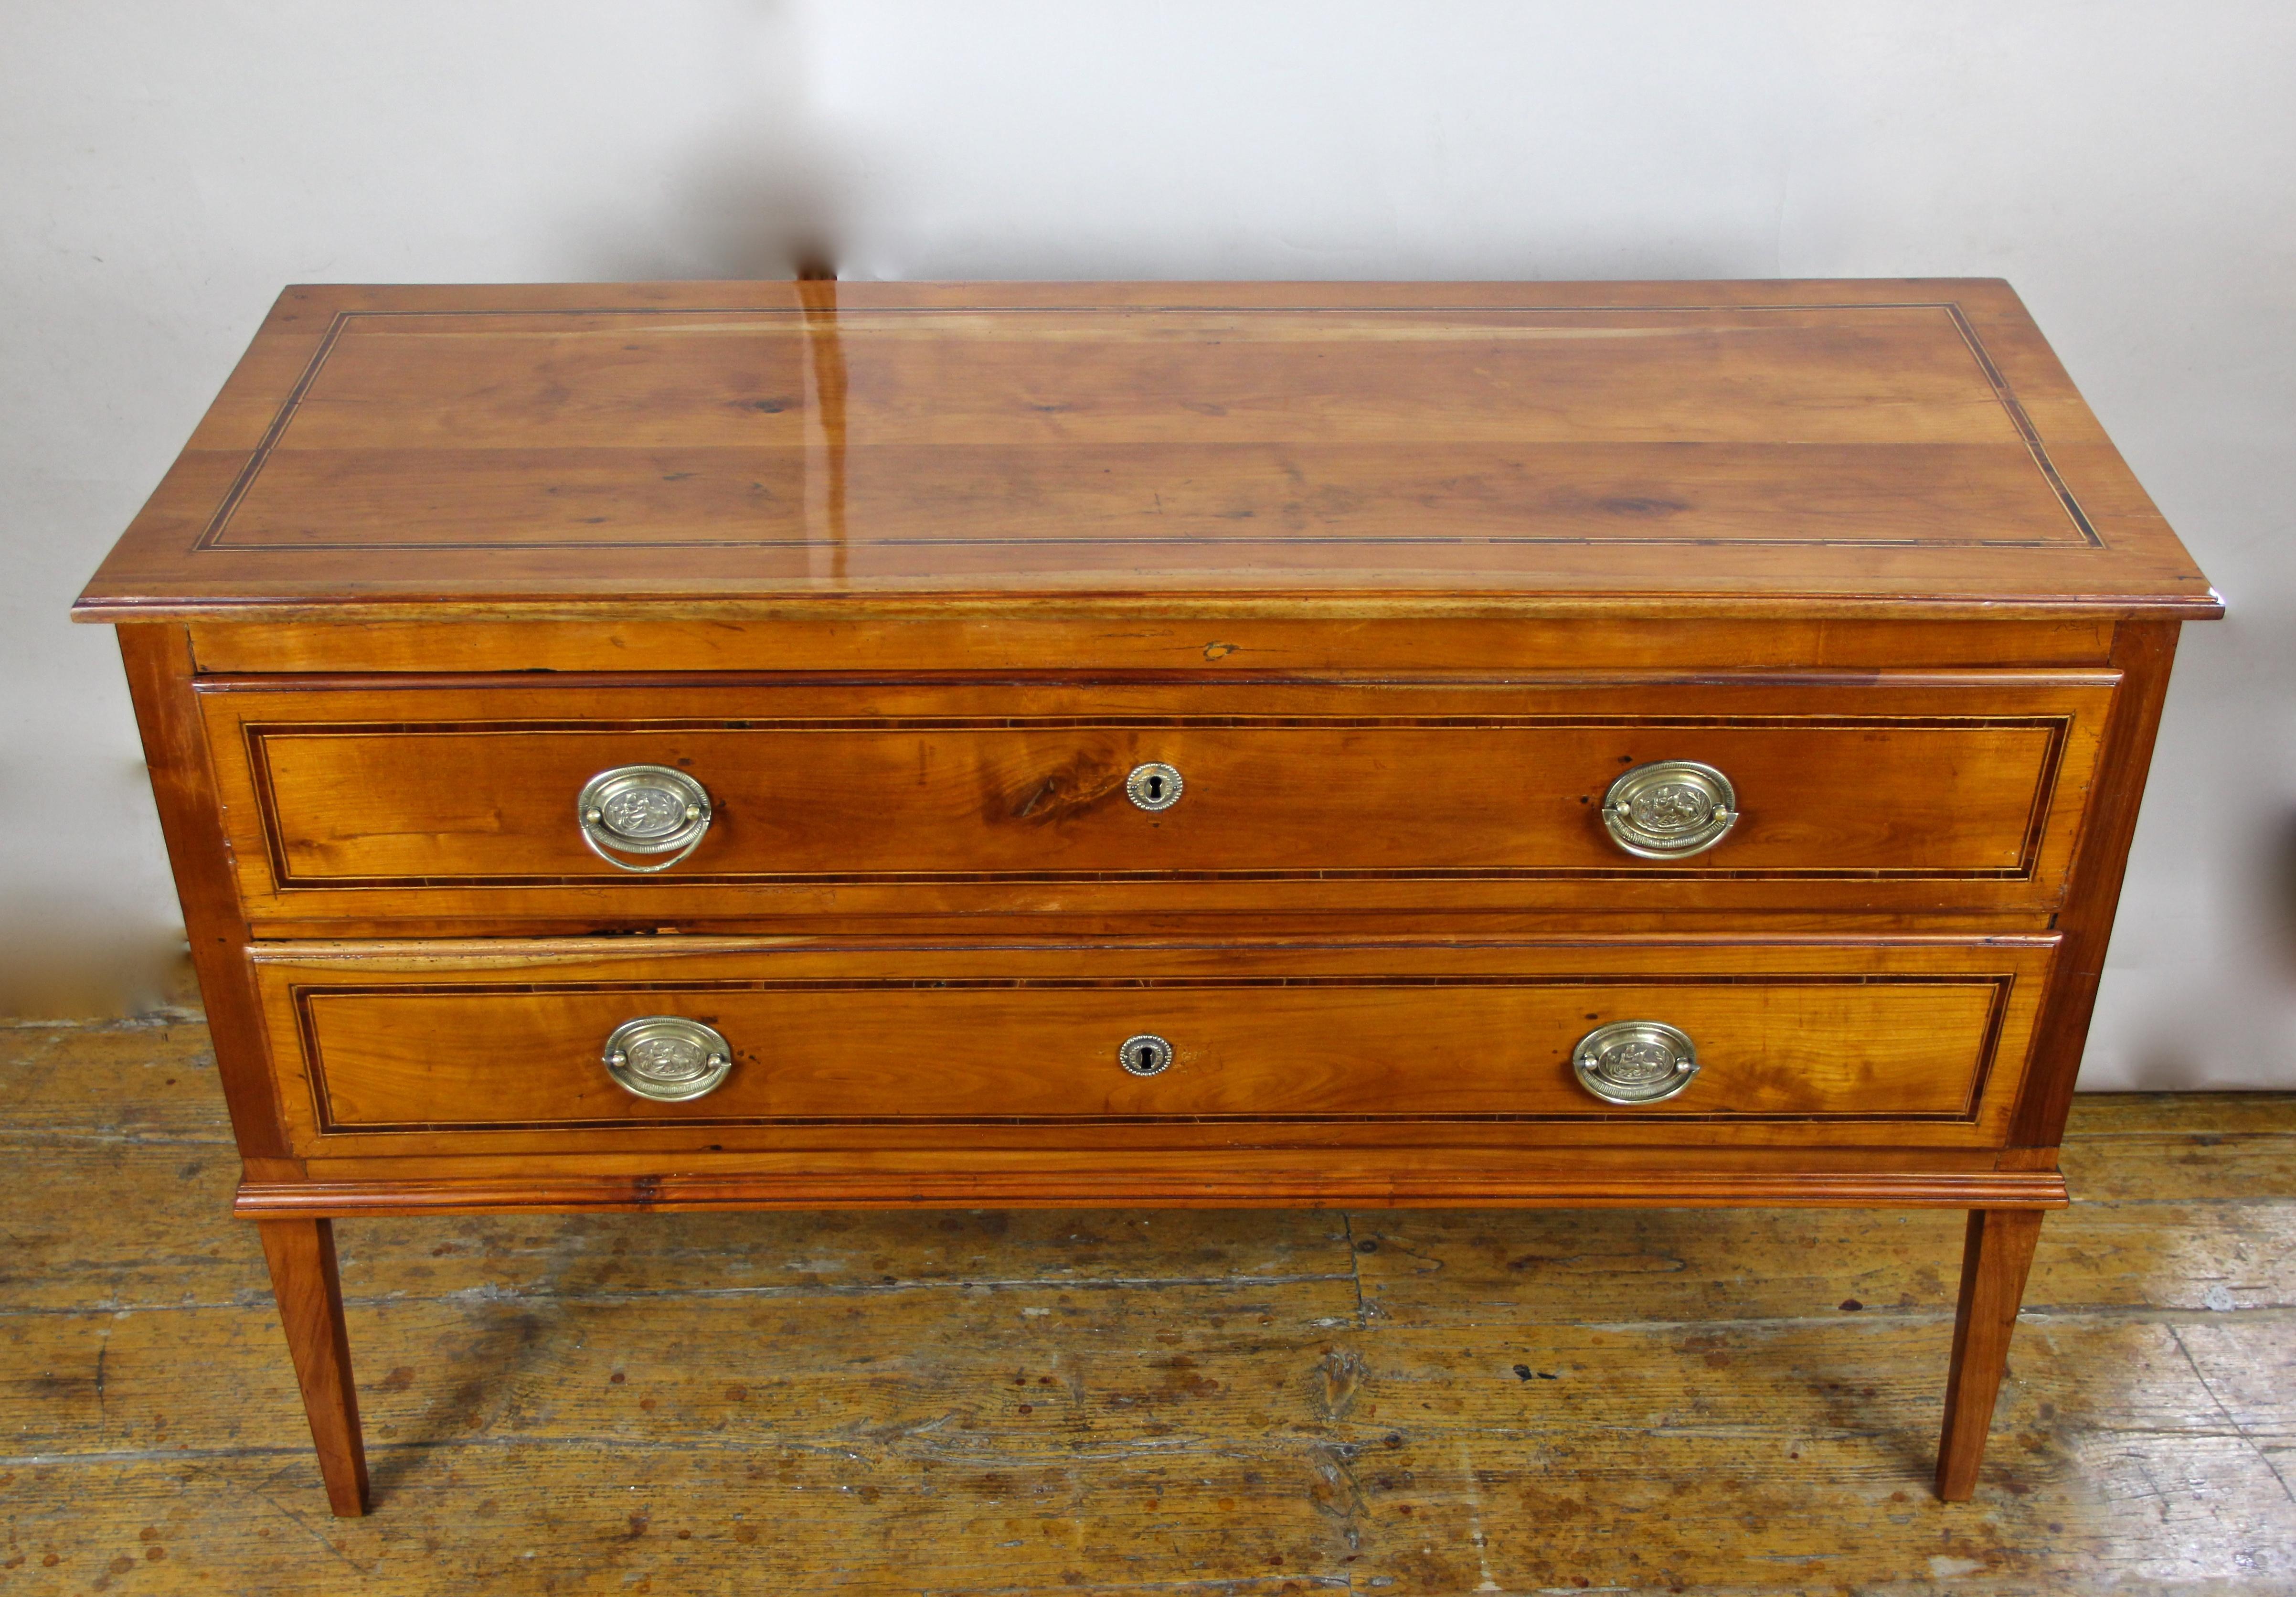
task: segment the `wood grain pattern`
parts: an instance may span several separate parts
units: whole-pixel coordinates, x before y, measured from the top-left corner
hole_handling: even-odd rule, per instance
[[[1527,614],[1638,605],[1685,615],[1785,598],[1856,614],[1983,604],[1992,612],[2215,613],[2218,602],[2098,431],[2004,284],[1947,282],[1849,284],[1030,285],[640,285],[587,290],[290,290],[171,477],[81,601],[86,616],[503,612],[650,598],[738,611],[763,604],[1003,609],[1023,595],[1352,596],[1371,612],[1475,598]]]
[[[685,991],[644,981],[624,990],[423,989],[406,992],[299,989],[322,1134],[642,1126],[1043,1120],[1591,1118],[1620,1116],[1576,1085],[1568,1064],[1577,1038],[1611,1020],[1660,1018],[1702,1041],[1701,1072],[1683,1096],[1633,1112],[1643,1122],[1702,1117],[1965,1120],[1973,1117],[2006,979],[1768,979],[1751,972],[1699,983],[1581,982],[1530,975],[1483,986],[1283,978],[1283,986],[1173,983],[1143,995],[1129,970],[1087,987],[956,984],[927,965],[914,982],[806,985],[754,992]],[[667,1104],[631,1097],[597,1067],[598,1043],[640,1010],[700,1019],[734,1040],[734,1074],[705,1099]],[[1120,1040],[1149,1031],[1171,1036],[1177,1057],[1160,1076],[1136,1077],[1117,1068]]]
[[[122,638],[238,1134],[240,1211],[262,1222],[336,1508],[356,1511],[357,1431],[327,1226],[335,1215],[877,1207],[1886,1205],[1976,1210],[1939,1480],[1949,1497],[1973,1482],[2038,1210],[2065,1203],[2060,1139],[2179,623],[2221,609],[2005,284],[1961,281],[1681,284],[673,284],[291,289],[75,613],[134,624]],[[693,772],[718,804],[705,848],[665,878],[629,879],[580,849],[572,796],[595,770],[660,762]],[[1597,806],[1619,771],[1670,758],[1718,765],[1739,786],[1736,831],[1695,861],[1635,861],[1603,838]],[[727,1028],[738,1065],[709,1101],[652,1107],[606,1085],[597,1045],[617,1020],[674,1010]],[[1562,1061],[1580,1030],[1628,1014],[1688,1025],[1707,1069],[1673,1104],[1611,1110],[1579,1098]],[[1366,1489],[1343,1437],[1317,1455],[1316,1507],[1357,1546]],[[1182,806],[1145,816],[1122,801],[1123,774],[1152,759],[1185,770]],[[1171,1032],[1179,1064],[1145,1082],[1114,1069],[1119,1036]],[[1488,1556],[1472,1583],[1432,1561],[1372,1583],[1502,1591]],[[33,1175],[88,1198],[50,1150]],[[1523,1503],[1555,1518],[1544,1464]],[[1361,1381],[1327,1367],[1325,1409]]]
[[[1449,1126],[1432,1147],[1423,1127],[1373,1125],[1278,1126],[1240,1138],[1232,1128],[1190,1136],[1159,1128],[1150,1147],[1137,1127],[1009,1128],[995,1140],[951,1149],[946,1133],[929,1127],[873,1126],[865,1159],[855,1159],[850,1132],[789,1130],[773,1150],[644,1151],[637,1133],[616,1138],[641,1147],[581,1154],[455,1152],[453,1159],[378,1151],[314,1157],[279,1178],[251,1172],[236,1199],[242,1214],[668,1211],[835,1207],[1060,1207],[1081,1202],[1118,1207],[1626,1207],[1651,1203],[1703,1208],[1754,1202],[1790,1207],[2062,1207],[2068,1189],[2059,1172],[2019,1167],[1994,1150],[1936,1145],[1890,1131],[1891,1145],[1760,1146],[1749,1135],[1652,1151],[1619,1130],[1609,1145],[1582,1139],[1528,1142],[1520,1130],[1472,1124]]]
[[[2154,745],[2179,628],[2174,623],[2152,626],[2125,625],[2117,630],[2114,658],[2128,674],[2117,703],[2067,904],[2058,921],[2068,938],[2064,967],[2053,988],[2044,1044],[2037,1054],[2032,1088],[2021,1107],[2013,1139],[2023,1146],[2053,1146],[2060,1140],[2079,1074]]]
[[[1979,1209],[1969,1215],[1963,1271],[1937,1475],[1937,1494],[1947,1502],[1965,1502],[1972,1496],[2026,1282],[2039,1234],[2042,1216],[2038,1210]]]
[[[336,1224],[378,1513],[329,1523],[254,1237],[227,1219],[230,1130],[198,1027],[0,1028],[0,1427],[17,1440],[0,1466],[0,1586],[427,1597],[449,1593],[958,1591],[1248,1593],[1609,1588],[1785,1597],[1817,1587],[2024,1597],[2037,1590],[2269,1591],[2296,1562],[2296,1509],[2272,1471],[2289,1463],[2286,1307],[2296,1287],[2296,1100],[2284,1093],[2077,1098],[2067,1139],[2083,1200],[2049,1220],[1999,1406],[2000,1438],[1969,1508],[1939,1508],[1927,1488],[1957,1282],[1958,1216],[1774,1210],[968,1211],[350,1220]]]
[[[286,1149],[243,951],[250,934],[228,856],[227,832],[203,728],[192,691],[193,666],[184,630],[176,625],[122,626],[119,642],[154,796],[209,1026],[217,1040],[223,1085],[242,1154],[255,1159],[281,1157]]]
[[[1403,673],[1682,669],[2039,667],[2106,664],[2114,625],[2099,619],[1855,623],[1777,614],[1756,623],[1615,616],[1507,620],[1457,614],[1433,627],[1414,620],[1222,616],[1143,604],[1077,613],[1056,599],[1027,614],[995,618],[885,618],[861,623],[791,615],[763,622],[720,618],[701,627],[678,620],[606,615],[578,620],[365,621],[355,627],[288,621],[192,623],[193,655],[202,674],[625,672],[642,661],[647,670],[902,674],[1160,672],[1197,678],[1300,674],[1332,678]]]
[[[369,1485],[331,1220],[275,1217],[257,1222],[282,1324],[288,1341],[332,1511],[339,1517],[356,1518],[367,1511]]]
[[[722,677],[549,685],[441,676],[393,687],[241,678],[200,693],[225,788],[242,896],[258,920],[613,913],[644,921],[797,913],[1195,908],[1760,908],[2046,910],[2058,898],[2115,678],[2064,672],[1530,679],[1376,687],[1247,681],[1218,684],[724,684]],[[692,860],[659,877],[632,878],[591,855],[574,821],[573,798],[592,774],[621,764],[676,766],[711,792],[713,825]],[[1639,861],[1617,848],[1599,821],[1608,783],[1635,765],[1678,758],[1716,765],[1737,787],[1742,819],[1721,846],[1682,861]],[[1176,765],[1187,786],[1175,808],[1144,814],[1123,797],[1125,773],[1147,759]]]
[[[824,1169],[822,1155],[750,1155],[726,1164],[726,1174],[578,1174],[612,1159],[529,1156],[509,1175],[491,1176],[432,1159],[424,1170],[384,1167],[374,1157],[315,1162],[308,1175],[292,1180],[250,1177],[241,1184],[234,1206],[242,1217],[472,1214],[676,1213],[725,1210],[1120,1207],[1167,1208],[1717,1208],[1758,1205],[1800,1208],[2053,1208],[2068,1202],[2066,1183],[2056,1172],[1941,1168],[1950,1162],[1933,1154],[1910,1171],[1879,1168],[1869,1155],[1848,1171],[1824,1167],[1838,1161],[1808,1157],[1710,1160],[1701,1149],[1664,1160],[1573,1159],[1571,1169],[1526,1168],[1526,1160],[1445,1150],[1441,1158],[1333,1157],[1255,1148],[1218,1150],[1220,1162],[1098,1151],[1021,1156],[1003,1151],[928,1159],[886,1157],[861,1175]],[[681,1167],[709,1164],[707,1155],[680,1158]]]
[[[1793,944],[1578,938],[1570,944],[1051,946],[819,946],[683,938],[619,951],[581,943],[264,946],[255,955],[273,1057],[301,1155],[550,1153],[537,1177],[591,1175],[586,1154],[771,1153],[808,1144],[811,1173],[853,1198],[875,1170],[899,1192],[917,1190],[886,1159],[906,1144],[960,1182],[991,1180],[996,1154],[1037,1149],[1037,1179],[1089,1178],[1098,1149],[1240,1151],[1316,1132],[1329,1181],[1345,1169],[1338,1152],[1389,1124],[1372,1179],[1422,1183],[1474,1126],[1513,1151],[1590,1144],[1992,1146],[2013,1102],[2053,939]],[[597,1059],[604,1036],[625,1020],[680,1014],[721,1029],[737,1061],[726,1084],[706,1098],[668,1105],[635,1099],[612,1083]],[[1592,1100],[1570,1075],[1570,1048],[1595,1026],[1622,1019],[1663,1019],[1699,1040],[1702,1074],[1677,1100],[1624,1110]],[[1162,1076],[1136,1079],[1118,1067],[1118,1044],[1151,1031],[1171,1038],[1177,1060]],[[1646,1159],[1642,1174],[1680,1186],[1679,1148]]]

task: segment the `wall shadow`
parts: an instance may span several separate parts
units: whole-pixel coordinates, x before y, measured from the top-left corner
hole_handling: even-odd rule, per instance
[[[756,0],[732,12],[718,52],[726,75],[718,86],[725,102],[718,124],[692,152],[670,166],[647,209],[633,208],[611,218],[611,232],[594,235],[587,242],[597,278],[609,281],[679,279],[779,280],[834,277],[853,173],[810,98],[806,44],[794,7],[783,0]],[[696,84],[695,94],[709,94],[714,86]]]

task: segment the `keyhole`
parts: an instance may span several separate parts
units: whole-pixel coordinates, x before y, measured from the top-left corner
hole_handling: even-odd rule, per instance
[[[1177,803],[1183,796],[1184,787],[1180,774],[1170,766],[1152,762],[1136,766],[1127,776],[1124,790],[1133,804],[1147,812],[1161,812]]]
[[[1141,1034],[1124,1039],[1117,1052],[1118,1063],[1128,1073],[1140,1077],[1157,1075],[1171,1065],[1174,1059],[1173,1050],[1167,1040],[1153,1034]]]

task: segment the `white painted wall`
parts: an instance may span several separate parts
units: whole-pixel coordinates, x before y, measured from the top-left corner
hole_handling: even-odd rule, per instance
[[[2296,1085],[2296,553],[2285,523],[2296,435],[2296,10],[2282,1],[2001,0],[650,0],[16,1],[0,11],[0,981],[20,1008],[67,1006],[138,990],[176,916],[109,633],[64,624],[66,603],[169,461],[283,283],[786,274],[791,250],[818,242],[848,277],[1248,277],[2002,274],[2015,282],[2143,479],[2234,606],[2231,621],[2189,630],[2089,1061],[2088,1085]]]

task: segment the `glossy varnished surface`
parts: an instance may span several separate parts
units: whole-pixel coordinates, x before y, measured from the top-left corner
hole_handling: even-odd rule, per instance
[[[2179,622],[2218,607],[2005,284],[1905,282],[1569,285],[653,285],[291,291],[79,608],[122,635],[242,1157],[237,1208],[260,1221],[336,1511],[359,1508],[358,1428],[328,1219],[348,1215],[846,1207],[1877,1205],[1982,1209],[1948,1387],[1943,1490],[1967,1490],[2005,1357],[2032,1211],[2065,1202],[2057,1145]],[[599,768],[669,764],[717,795],[712,832],[672,876],[631,879],[578,850],[573,794]],[[1733,834],[1696,860],[1634,860],[1604,838],[1598,807],[1617,773],[1668,758],[1718,766],[1738,787]],[[734,1069],[709,1101],[640,1105],[607,1084],[598,1046],[617,1023],[668,1011],[726,1027]],[[1685,1026],[1706,1067],[1681,1099],[1634,1110],[1589,1106],[1564,1063],[1576,1036],[1613,1018]],[[1181,807],[1140,815],[1118,785],[1144,760],[1185,768]],[[1145,1081],[1116,1068],[1121,1036],[1168,1033],[1179,1061]],[[1318,1472],[1352,1524],[1349,1443]],[[1362,1383],[1345,1358],[1322,1365],[1331,1413]]]
[[[2022,1597],[2038,1593],[2271,1593],[2296,1573],[2296,1508],[2273,1470],[2292,1465],[2288,1317],[2296,1283],[2296,1106],[2284,1096],[2079,1099],[2064,1151],[2080,1200],[2045,1223],[1990,1457],[1965,1508],[1928,1495],[1964,1225],[1958,1213],[1095,1210],[354,1219],[335,1225],[377,1513],[331,1526],[256,1235],[226,1213],[236,1164],[201,1028],[0,1028],[0,1423],[13,1440],[0,1470],[0,1589],[430,1597],[472,1593],[1241,1593],[1601,1591],[1765,1597],[1841,1590]]]
[[[816,946],[677,938],[606,950],[581,943],[268,946],[256,956],[283,1107],[299,1153],[406,1156],[532,1151],[561,1158],[535,1168],[543,1178],[596,1175],[631,1153],[728,1155],[809,1148],[818,1178],[886,1170],[894,1147],[916,1151],[910,1171],[987,1169],[989,1149],[1036,1148],[1046,1180],[1082,1165],[1066,1149],[1187,1150],[1250,1164],[1253,1150],[1381,1147],[1398,1176],[1444,1164],[1446,1145],[1551,1151],[1595,1143],[1996,1146],[2021,1073],[2052,939],[1842,941],[1812,946],[1627,939],[1505,946]],[[624,1020],[666,1012],[716,1027],[733,1048],[733,1072],[706,1098],[664,1104],[630,1096],[600,1065],[600,1044]],[[1622,1107],[1595,1100],[1571,1077],[1572,1045],[1599,1024],[1660,1020],[1695,1039],[1702,1068],[1685,1092],[1663,1102]],[[1137,1078],[1119,1067],[1119,1044],[1140,1033],[1168,1037],[1176,1058],[1162,1074]],[[1269,1166],[1265,1198],[1319,1196],[1313,1173]]]
[[[332,1509],[338,1517],[357,1517],[365,1511],[371,1495],[331,1220],[291,1217],[259,1221],[258,1226],[272,1277],[275,1299],[297,1373]]]
[[[1074,685],[1024,681],[822,684],[709,676],[537,684],[532,677],[212,682],[201,692],[244,902],[255,921],[562,917],[667,921],[783,914],[1563,908],[2046,911],[2059,901],[2114,685],[2112,672],[1519,676],[1505,680],[1318,684],[1290,680]],[[582,842],[573,799],[594,774],[628,764],[680,768],[711,795],[712,826],[688,860],[657,876],[634,877],[599,859]],[[1642,860],[1619,848],[1600,821],[1608,785],[1625,770],[1663,759],[1708,762],[1734,782],[1742,817],[1718,847],[1680,859]],[[1125,797],[1127,772],[1151,760],[1183,772],[1184,797],[1169,810],[1144,813]]]
[[[2114,624],[2099,618],[1850,622],[1797,612],[1740,621],[1624,616],[1446,618],[1264,617],[1178,618],[1133,612],[1080,616],[1053,601],[1012,615],[692,620],[658,614],[562,620],[365,620],[354,627],[292,621],[195,623],[189,629],[198,670],[210,676],[257,673],[625,672],[636,661],[657,672],[951,673],[1068,675],[1116,672],[1184,675],[1201,680],[1284,674],[1332,677],[1532,670],[1550,673],[1685,668],[2027,667],[2105,664],[2113,646]]]
[[[83,614],[521,611],[651,597],[742,610],[929,602],[997,608],[1035,594],[1248,608],[1297,594],[1360,610],[1544,611],[1620,602],[1697,611],[1791,597],[1849,611],[1930,602],[2199,615],[2215,602],[2004,284],[1944,280],[1827,283],[967,285],[712,284],[289,291],[176,469],[83,601]]]

